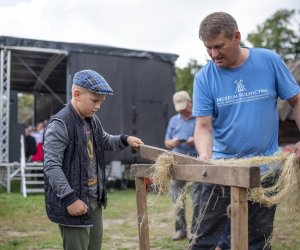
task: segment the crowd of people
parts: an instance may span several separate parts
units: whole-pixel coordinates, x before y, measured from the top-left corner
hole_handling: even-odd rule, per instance
[[[43,155],[43,137],[44,129],[47,124],[47,120],[45,120],[45,121],[37,123],[35,127],[30,126],[26,127],[24,132],[25,136],[25,153],[26,161],[29,162],[42,162],[44,158]]]

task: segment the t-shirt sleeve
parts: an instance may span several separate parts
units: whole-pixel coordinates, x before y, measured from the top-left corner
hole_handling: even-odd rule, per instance
[[[213,98],[211,97],[210,90],[208,85],[209,83],[208,81],[204,79],[203,74],[200,70],[196,75],[194,79],[193,96],[193,116],[197,117],[198,116],[211,116],[213,113],[213,106],[214,108],[213,102]]]
[[[298,94],[300,92],[300,88],[298,84],[294,78],[292,74],[285,63],[281,57],[277,56],[275,59],[275,68],[276,84],[278,92],[279,97],[283,100],[286,100],[291,98]]]

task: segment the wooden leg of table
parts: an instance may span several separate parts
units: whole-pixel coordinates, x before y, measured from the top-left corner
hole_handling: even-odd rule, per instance
[[[138,224],[139,242],[140,250],[150,250],[149,235],[148,221],[147,210],[147,203],[146,190],[144,180],[144,178],[136,177],[135,180],[136,190],[136,194],[137,210]]]
[[[248,210],[247,193],[247,189],[245,188],[241,188],[231,187],[231,249],[234,250],[248,250]]]

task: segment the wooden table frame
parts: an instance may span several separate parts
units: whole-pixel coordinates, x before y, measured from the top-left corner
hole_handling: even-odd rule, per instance
[[[172,178],[176,180],[181,180],[191,182],[202,182],[230,186],[231,188],[231,250],[248,250],[248,212],[247,189],[260,186],[260,171],[258,166],[222,166],[214,165],[208,162],[199,160],[198,159],[159,148],[143,145],[140,148],[140,153],[143,158],[155,161],[160,154],[167,152],[173,155],[176,164],[172,166]],[[154,170],[151,164],[135,164],[131,166],[131,175],[135,176],[136,194],[139,243],[140,250],[150,250],[149,231],[147,209],[147,197],[144,179],[152,174]]]

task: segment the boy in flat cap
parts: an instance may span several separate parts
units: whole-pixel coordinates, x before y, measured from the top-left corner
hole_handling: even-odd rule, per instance
[[[109,85],[101,75],[94,71],[90,70],[84,70],[78,72],[74,75],[72,89],[72,99],[64,108],[51,118],[45,130],[44,143],[44,166],[46,211],[50,220],[58,224],[63,240],[63,247],[67,250],[97,250],[101,249],[103,227],[102,222],[102,207],[106,207],[107,202],[104,151],[114,151],[121,150],[129,145],[133,148],[138,148],[143,142],[138,138],[126,135],[109,135],[104,131],[98,118],[95,114],[100,108],[107,95],[113,95],[113,91]]]

